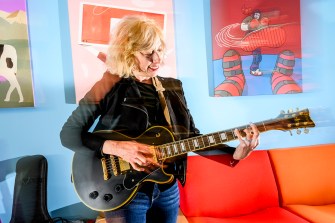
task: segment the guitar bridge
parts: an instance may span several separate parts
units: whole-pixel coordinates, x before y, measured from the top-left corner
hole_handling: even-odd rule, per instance
[[[123,174],[127,172],[127,171],[131,170],[131,165],[127,162],[124,160],[120,158],[118,158],[119,164],[120,169],[119,169],[122,175]]]

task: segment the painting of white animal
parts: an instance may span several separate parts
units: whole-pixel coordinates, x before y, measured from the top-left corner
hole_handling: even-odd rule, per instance
[[[24,100],[20,85],[17,79],[17,54],[16,50],[12,45],[4,44],[0,44],[0,82],[3,81],[7,80],[9,82],[10,86],[6,94],[4,101],[10,101],[10,99],[12,92],[16,89],[18,93],[19,97],[19,102],[23,102]]]

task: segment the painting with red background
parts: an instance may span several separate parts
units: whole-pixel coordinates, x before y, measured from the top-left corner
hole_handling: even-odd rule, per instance
[[[284,32],[284,43],[279,47],[262,47],[262,54],[277,54],[286,49],[290,49],[297,58],[301,58],[301,41],[300,18],[300,1],[298,0],[284,1],[256,0],[251,1],[249,0],[237,0],[233,1],[229,0],[211,0],[211,14],[212,54],[213,60],[221,59],[224,53],[229,49],[233,49],[239,52],[241,56],[250,54],[252,53],[242,49],[237,42],[242,41],[246,34],[239,26],[245,17],[251,16],[254,10],[259,10],[262,14],[268,18],[268,25],[280,27]],[[231,45],[223,44],[221,46],[217,44],[217,36],[225,27],[229,27],[228,32],[222,37],[223,41],[230,43],[231,40],[234,44]]]

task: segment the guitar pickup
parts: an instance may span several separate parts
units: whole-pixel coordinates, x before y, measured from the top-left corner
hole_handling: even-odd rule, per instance
[[[131,167],[129,163],[120,158],[116,156],[111,155],[107,155],[101,159],[103,174],[104,180],[108,180],[113,176],[111,175],[117,176],[121,174],[125,174],[127,171],[131,169]]]
[[[110,160],[108,158],[104,157],[102,159],[101,157],[101,162],[102,166],[103,176],[104,180],[109,180],[111,178],[110,167]]]

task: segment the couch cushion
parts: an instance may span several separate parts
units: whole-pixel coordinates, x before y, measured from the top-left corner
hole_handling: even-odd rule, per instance
[[[277,149],[269,150],[269,154],[273,164],[283,206],[290,205],[320,205],[335,204],[335,154],[335,144],[331,144],[329,145],[318,145],[294,148]]]
[[[312,222],[316,222],[323,223],[321,222],[328,223],[335,222],[335,204],[331,204],[333,205],[312,206],[306,205],[289,205],[285,206],[286,209]]]
[[[191,223],[281,223],[279,222],[286,223],[308,223],[308,221],[304,220],[304,219],[297,216],[282,208],[278,207],[274,207],[272,208],[267,208],[263,210],[247,215],[238,216],[229,218],[224,218],[202,217],[188,217],[188,222]]]
[[[185,186],[182,188],[180,185],[181,203],[181,208],[186,217],[196,217],[196,216],[221,218],[230,217],[248,214],[271,207],[279,207],[277,187],[274,178],[267,151],[254,151],[248,158],[241,161],[234,167],[232,167],[222,164],[227,162],[227,160],[231,159],[231,155],[193,156],[188,156],[187,178]]]

